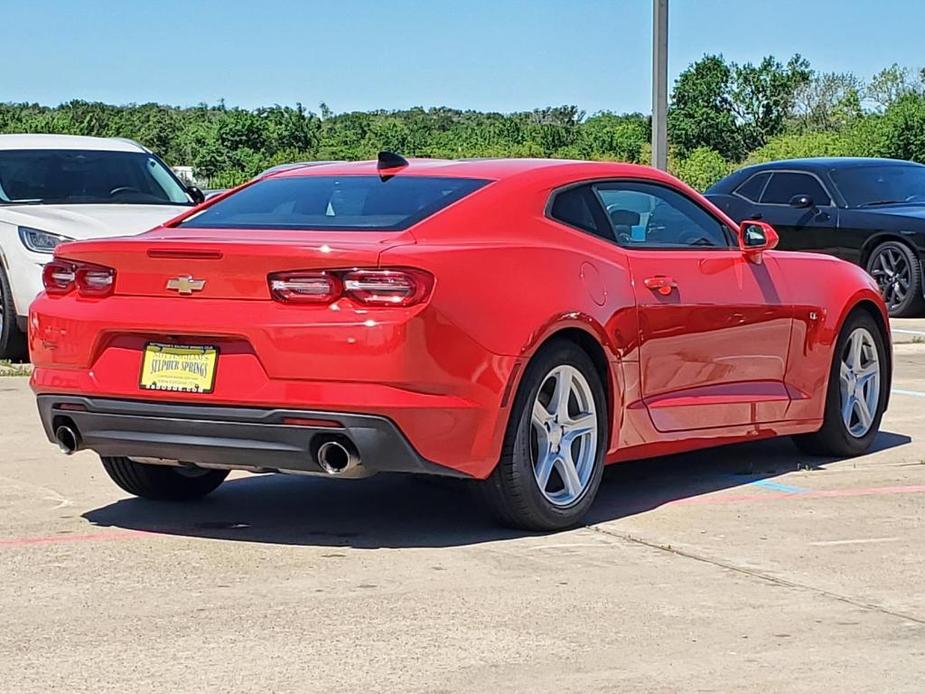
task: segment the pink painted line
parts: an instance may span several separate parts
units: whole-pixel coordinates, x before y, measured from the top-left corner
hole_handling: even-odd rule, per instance
[[[797,499],[843,497],[850,497],[876,495],[911,494],[925,493],[925,485],[898,486],[808,491],[801,493],[768,492],[759,494],[717,494],[680,499],[669,502],[664,505],[678,505],[701,504],[708,505],[784,499]]]
[[[77,535],[71,535],[65,534],[61,535],[12,538],[0,538],[0,547],[14,547],[49,544],[59,544],[104,541],[129,540],[144,535],[156,534],[142,531],[114,531]]]

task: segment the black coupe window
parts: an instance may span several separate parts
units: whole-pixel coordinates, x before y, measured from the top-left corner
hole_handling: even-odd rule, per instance
[[[758,202],[770,176],[769,172],[755,175],[754,175],[738,187],[734,192],[740,196],[752,202]]]
[[[808,174],[792,172],[774,172],[767,186],[761,199],[761,204],[776,204],[787,205],[794,196],[801,195],[808,195],[816,205],[827,206],[831,204],[830,196],[816,178]]]
[[[892,164],[850,167],[830,170],[830,174],[849,207],[858,207],[919,202],[925,199],[925,166],[898,163]]]

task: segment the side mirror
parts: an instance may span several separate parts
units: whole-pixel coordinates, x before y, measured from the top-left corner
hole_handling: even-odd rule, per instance
[[[205,194],[196,186],[188,186],[186,190],[195,205],[198,205],[204,202],[206,198]]]
[[[764,222],[748,220],[742,223],[739,229],[739,239],[740,249],[749,261],[759,264],[763,262],[763,252],[776,248],[779,242],[779,236],[772,226]]]
[[[803,194],[792,196],[789,202],[790,206],[799,209],[804,209],[814,207],[814,202],[811,196]]]

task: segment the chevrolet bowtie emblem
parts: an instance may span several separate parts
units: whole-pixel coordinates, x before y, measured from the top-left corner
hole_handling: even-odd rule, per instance
[[[174,290],[183,295],[190,295],[194,292],[202,291],[206,283],[205,280],[194,279],[191,275],[184,275],[170,279],[167,283],[166,288],[170,290]]]

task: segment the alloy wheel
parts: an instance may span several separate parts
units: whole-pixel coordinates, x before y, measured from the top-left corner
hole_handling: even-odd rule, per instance
[[[841,412],[843,422],[848,432],[855,438],[861,438],[869,432],[878,409],[880,396],[880,377],[881,373],[880,358],[873,336],[866,328],[859,327],[852,332],[846,342],[840,365]]]
[[[558,507],[570,506],[580,499],[589,485],[597,453],[598,425],[596,406],[589,383],[579,370],[571,366],[561,365],[550,371],[544,379],[533,404],[531,419],[531,453],[535,480],[541,492],[548,501]]]
[[[870,273],[877,283],[889,310],[893,311],[905,302],[912,284],[911,270],[908,260],[900,250],[887,246],[879,250],[870,263]]]

